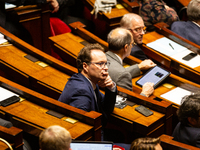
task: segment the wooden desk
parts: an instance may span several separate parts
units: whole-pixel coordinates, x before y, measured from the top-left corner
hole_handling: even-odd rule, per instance
[[[0,115],[1,117],[11,121],[13,125],[24,130],[26,132],[33,135],[37,136],[45,129],[52,125],[56,124],[61,126],[65,128],[70,132],[73,139],[86,140],[101,140],[101,114],[93,111],[89,112],[84,111],[69,105],[63,103],[38,93],[22,86],[4,78],[0,76],[0,86],[17,94],[21,97],[21,101],[18,102],[5,107],[0,106]],[[59,118],[53,116],[46,113],[50,110],[52,110],[56,112],[64,115],[63,117]],[[73,123],[74,119],[77,121]]]
[[[31,5],[13,8],[11,9],[7,9],[8,12],[13,13],[15,12],[18,15],[20,23],[29,31],[32,37],[33,41],[35,47],[47,53],[47,54],[51,54],[50,43],[49,39],[47,38],[51,36],[50,29],[50,16],[51,10],[50,12],[49,4],[44,4],[39,6],[35,5]]]
[[[0,60],[1,72],[3,72],[4,76],[15,82],[22,84],[22,85],[32,89],[55,99],[58,99],[60,95],[63,90],[68,78],[74,73],[77,72],[77,68],[72,67],[65,63],[58,60],[35,48],[24,42],[8,32],[1,28],[0,27],[0,32],[6,35],[11,38],[14,45],[0,47]],[[30,60],[24,57],[30,55],[37,59],[36,62]]]
[[[173,137],[164,134],[160,136],[161,144],[161,145],[163,149],[164,150],[200,150],[200,148],[199,148],[192,146],[179,142],[173,140]]]
[[[22,132],[23,132],[22,130],[13,126],[13,127],[8,128],[1,126],[0,127],[0,137],[7,141],[12,147],[13,149],[18,150],[23,150],[23,136]],[[1,142],[0,147],[0,149],[3,150],[9,147],[5,146],[5,144],[4,143],[3,145],[1,141],[0,144]]]
[[[194,82],[200,84],[200,64],[198,67],[192,68],[191,67],[184,64],[171,57],[156,51],[146,46],[146,44],[154,41],[160,38],[165,37],[166,37],[172,40],[194,52],[200,54],[200,46],[193,43],[187,40],[172,32],[171,30],[167,29],[168,26],[164,23],[159,23],[155,25],[156,29],[156,31],[145,34],[143,38],[143,43],[142,48],[146,55],[148,55],[148,57],[154,60],[158,63],[159,63],[168,69],[175,74],[176,74]]]
[[[131,2],[128,0],[118,0],[120,3],[121,4],[130,12],[134,13],[139,14],[139,5],[137,1],[135,0],[132,2]]]
[[[189,3],[191,0],[178,0],[179,3],[183,6],[187,7]]]

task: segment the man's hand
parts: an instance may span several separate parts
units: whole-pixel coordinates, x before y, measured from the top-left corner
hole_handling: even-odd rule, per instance
[[[146,59],[139,64],[138,65],[139,69],[142,70],[146,70],[155,66],[157,65],[152,61],[150,59]]]
[[[58,4],[57,0],[47,0],[47,2],[49,2],[53,9],[52,13],[54,13],[58,11],[59,9],[59,2]]]
[[[153,87],[154,83],[148,82],[147,82],[143,85],[142,89],[142,92],[140,93],[142,93],[147,97],[148,97],[154,92],[154,88]]]
[[[105,78],[107,79],[101,80],[99,81],[98,84],[100,87],[106,87],[110,89],[114,88],[115,85],[109,75]]]

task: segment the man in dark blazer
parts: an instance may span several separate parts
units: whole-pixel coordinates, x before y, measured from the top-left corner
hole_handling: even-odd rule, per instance
[[[83,110],[88,111],[95,111],[103,113],[105,116],[113,111],[116,99],[117,89],[115,84],[111,79],[107,71],[108,69],[108,65],[104,50],[99,44],[89,44],[84,47],[79,53],[79,54],[77,58],[77,65],[78,71],[79,73],[72,75],[72,76],[68,81],[63,91],[58,100],[65,103]],[[105,97],[99,90],[99,86],[103,88],[105,88]]]
[[[128,13],[126,14],[122,17],[122,18],[120,22],[120,26],[123,28],[130,30],[133,36],[134,42],[138,45],[136,45],[133,47],[132,47],[130,55],[131,55],[141,60],[143,60],[148,59],[148,58],[142,50],[140,46],[138,46],[142,44],[143,36],[144,35],[146,31],[143,19],[142,18],[142,17],[137,14],[133,13]]]
[[[156,64],[151,61],[152,60],[147,59],[143,61],[139,64],[136,64],[126,68],[123,67],[123,59],[130,55],[131,50],[134,44],[133,38],[131,33],[129,30],[122,28],[118,28],[114,29],[109,33],[107,38],[109,46],[109,51],[105,53],[108,60],[110,63],[110,65],[108,69],[109,74],[113,81],[119,86],[129,90],[132,91],[132,78],[137,76],[140,75],[140,71],[142,70],[146,70],[155,66]],[[143,86],[142,95],[149,97],[153,92],[154,90],[153,87],[153,83],[146,83],[144,87]]]
[[[52,7],[52,13],[58,11],[59,7],[57,0],[0,0],[0,26],[2,27],[11,33],[23,40],[30,44],[34,44],[33,43],[30,33],[20,24],[18,19],[17,18],[17,17],[10,16],[9,12],[8,14],[5,8],[5,2],[8,3],[13,4],[17,6],[25,5],[29,5],[43,3],[50,3],[50,4]]]
[[[173,132],[173,134],[174,140],[187,144],[198,147],[200,148],[200,93],[196,93],[186,96],[182,99],[182,103],[179,108],[177,112],[178,117],[180,122],[178,123]]]
[[[200,12],[200,1],[198,0],[191,0],[187,7],[187,11],[188,21],[178,21],[174,22],[171,26],[171,30],[177,34],[190,41],[199,45],[200,45]]]

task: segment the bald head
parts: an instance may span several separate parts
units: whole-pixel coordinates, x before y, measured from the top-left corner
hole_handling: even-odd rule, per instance
[[[118,51],[122,49],[126,44],[130,45],[131,44],[133,40],[132,35],[130,31],[123,28],[115,28],[117,29],[110,30],[112,31],[108,34],[107,41],[109,45],[109,49],[114,51]]]
[[[133,38],[135,42],[135,43],[140,44],[142,44],[143,36],[145,34],[144,30],[143,30],[145,26],[144,27],[144,22],[141,16],[138,15],[134,13],[127,13],[129,14],[125,14],[122,18],[120,22],[120,26],[123,28],[130,30],[133,36]]]
[[[120,26],[127,29],[130,29],[134,26],[141,22],[143,22],[143,19],[138,14],[132,13],[128,13],[126,14],[122,17],[122,18],[120,22]]]

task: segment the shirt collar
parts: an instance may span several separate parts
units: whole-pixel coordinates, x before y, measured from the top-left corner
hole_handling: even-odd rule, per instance
[[[192,22],[198,26],[199,28],[200,26],[198,23],[197,23],[193,21]]]
[[[94,84],[91,80],[86,77],[86,78],[90,83],[92,86],[94,91],[96,88],[96,84]]]
[[[122,60],[118,55],[114,53],[119,59],[121,64],[123,65],[123,61]]]

